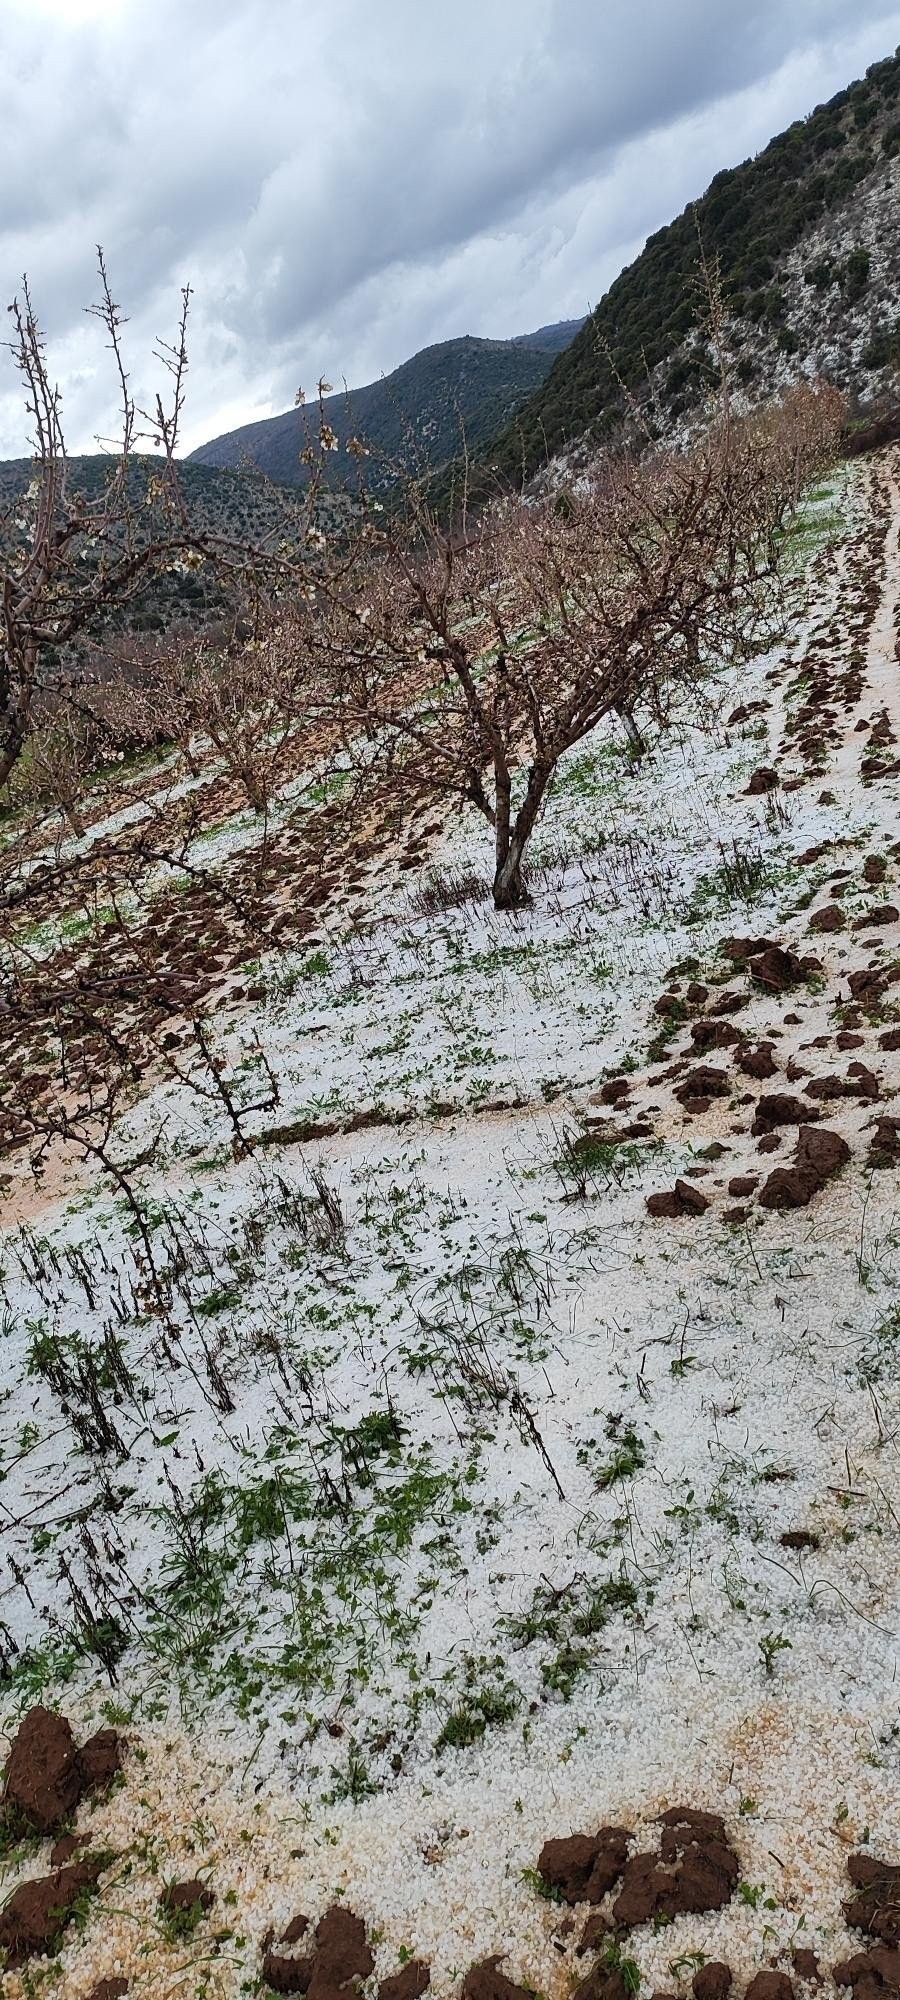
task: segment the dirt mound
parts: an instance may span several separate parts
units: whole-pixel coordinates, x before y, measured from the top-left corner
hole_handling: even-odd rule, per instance
[[[900,1994],[900,1951],[884,1947],[876,1947],[869,1951],[857,1953],[833,1967],[833,1976],[837,1985],[851,1987],[854,2000],[883,2000],[883,1996]]]
[[[430,1968],[422,1960],[412,1959],[403,1966],[401,1970],[381,1981],[378,1990],[377,2000],[419,2000],[430,1984]]]
[[[566,1838],[548,1840],[540,1852],[537,1865],[540,1875],[568,1904],[599,1903],[619,1878],[625,1865],[630,1837],[628,1830],[618,1826],[604,1826],[594,1835],[577,1834]]]
[[[739,1864],[719,1815],[676,1806],[663,1816],[660,1851],[635,1854],[626,1864],[620,1892],[613,1906],[614,1922],[628,1928],[654,1919],[721,1909],[730,1901],[738,1880]]]
[[[471,1968],[464,1981],[461,1989],[460,2000],[533,2000],[530,1989],[516,1984],[498,1970],[503,1954],[498,1954]]]
[[[311,1949],[299,1956],[273,1946],[270,1940],[263,1952],[262,1979],[277,1994],[308,1993],[313,2000],[326,2000],[328,1996],[367,1978],[374,1969],[374,1958],[367,1942],[365,1924],[353,1911],[340,1904],[333,1904],[315,1928]],[[297,1915],[277,1942],[282,1948],[300,1942],[309,1930],[308,1919]],[[415,1961],[419,1971],[400,1995],[400,2000],[415,2000],[429,1982],[428,1968]],[[409,1966],[403,1969],[404,1975],[412,1972]]]
[[[0,1911],[0,1951],[5,1952],[7,1968],[19,1966],[32,1956],[53,1951],[71,1917],[95,1887],[103,1865],[100,1860],[81,1862],[21,1885]]]
[[[777,1168],[769,1175],[759,1196],[760,1206],[769,1209],[788,1209],[806,1206],[812,1198],[850,1159],[850,1148],[843,1136],[831,1130],[802,1126],[799,1132],[794,1164],[788,1168]]]
[[[848,1874],[859,1893],[843,1907],[849,1926],[865,1931],[891,1947],[900,1944],[900,1867],[856,1852],[848,1858]]]
[[[695,2000],[725,2000],[731,1988],[733,1977],[731,1969],[727,1964],[719,1961],[712,1961],[696,1970],[692,1980],[692,1990]]]
[[[26,1713],[13,1741],[7,1767],[3,1798],[5,1813],[22,1818],[36,1833],[51,1834],[73,1811],[84,1795],[108,1783],[120,1767],[120,1743],[114,1729],[101,1730],[77,1750],[71,1726],[65,1718],[39,1705]]]
[[[657,1219],[680,1219],[688,1214],[701,1215],[710,1205],[709,1199],[690,1181],[678,1179],[673,1190],[658,1192],[647,1197],[645,1204],[649,1215]]]
[[[802,1099],[785,1092],[775,1092],[762,1096],[758,1101],[752,1130],[755,1135],[769,1132],[775,1128],[787,1125],[805,1126],[815,1114],[814,1108]]]

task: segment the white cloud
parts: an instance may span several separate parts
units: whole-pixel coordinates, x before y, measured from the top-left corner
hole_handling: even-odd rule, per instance
[[[300,380],[368,381],[428,342],[462,332],[506,334],[587,309],[629,257],[724,165],[737,162],[900,40],[900,6],[881,0],[751,0],[739,12],[705,0],[459,0],[444,10],[403,0],[215,0],[7,0],[5,66],[0,82],[0,270],[8,297],[27,267],[65,394],[73,449],[109,427],[114,399],[97,330],[81,310],[94,294],[93,245],[104,243],[118,296],[128,309],[136,390],[150,393],[152,338],[173,328],[181,283],[196,290],[186,445],[289,403]],[[11,379],[0,381],[0,452],[24,449],[22,413]]]

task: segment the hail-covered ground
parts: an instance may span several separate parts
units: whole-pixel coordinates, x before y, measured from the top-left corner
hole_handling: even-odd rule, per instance
[[[740,1862],[740,1889],[724,1910],[635,1930],[627,1948],[645,1990],[685,1994],[702,1956],[730,1962],[739,1980],[808,1943],[828,1966],[850,1948],[842,1911],[849,1848],[900,1861],[900,1309],[896,1099],[900,1092],[900,762],[898,494],[890,455],[842,471],[808,504],[795,538],[799,589],[786,641],[632,761],[614,729],[601,729],[566,760],[533,846],[530,906],[515,916],[492,911],[484,828],[423,810],[406,849],[383,844],[329,893],[313,932],[219,964],[212,1017],[217,1061],[245,1115],[243,1150],[188,1036],[179,1068],[152,1062],[113,1136],[128,1193],[91,1161],[56,1147],[37,1182],[20,1147],[6,1160],[0,1347],[3,1715],[9,1736],[31,1703],[63,1709],[80,1735],[111,1721],[125,1746],[121,1779],[77,1821],[111,1857],[94,1898],[53,1957],[5,1974],[4,1992],[85,1998],[102,1976],[127,1978],[135,1998],[256,1991],[265,1934],[342,1899],[366,1921],[380,1979],[416,1955],[440,2000],[491,1953],[527,1988],[562,1996],[586,1969],[534,1870],[544,1840],[610,1822],[645,1831],[673,1803],[722,1813]],[[807,1119],[848,1142],[850,1160],[801,1208],[765,1207],[766,1176],[789,1162]],[[236,801],[190,850],[211,878],[252,851],[253,821]],[[188,1937],[159,1920],[160,1884],[199,1876],[216,1900]],[[65,855],[119,842],[144,813],[123,784]],[[82,920],[44,900],[30,940],[48,967]],[[5,1889],[48,1869],[45,1847],[16,1840],[3,1861]],[[794,955],[786,984],[754,974],[746,941]],[[171,762],[152,781],[153,810],[190,786]],[[147,923],[167,889],[162,868],[144,878]],[[646,1199],[678,1183],[671,1215],[651,1214]]]

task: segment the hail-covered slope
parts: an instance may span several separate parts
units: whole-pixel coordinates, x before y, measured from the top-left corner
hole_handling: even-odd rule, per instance
[[[900,1328],[896,1289],[900,951],[897,731],[898,468],[888,456],[840,477],[810,505],[798,544],[813,588],[788,640],[723,697],[720,719],[672,734],[638,767],[603,733],[569,759],[538,835],[530,910],[501,918],[488,907],[479,827],[449,827],[396,862],[384,851],[326,902],[312,947],[266,946],[255,966],[220,966],[219,1049],[235,1090],[280,1100],[247,1121],[257,1143],[238,1160],[221,1106],[153,1072],[117,1134],[145,1224],[94,1170],[56,1160],[36,1192],[13,1156],[3,1254],[1,1623],[9,1730],[33,1700],[64,1707],[81,1732],[112,1720],[124,1739],[121,1788],[81,1810],[78,1826],[114,1857],[40,1990],[83,2000],[102,1976],[129,1979],[134,1995],[237,1995],[258,1978],[266,1931],[343,1899],[366,1922],[379,1980],[415,1954],[449,1995],[475,1960],[506,1952],[509,1976],[555,1996],[590,1966],[534,1871],[543,1840],[612,1821],[644,1832],[668,1804],[723,1814],[742,1882],[721,1910],[633,1928],[626,1952],[646,1988],[685,1993],[704,1954],[746,1976],[806,1942],[830,1965],[850,1948],[841,1911],[849,1846],[900,1860],[897,1706]],[[769,1206],[801,1132],[835,1135],[850,1157],[802,1207]],[[188,1927],[159,1915],[162,1884],[200,1877],[216,1901]],[[8,1887],[47,1871],[47,1852],[11,1827]],[[231,862],[251,836],[228,825],[213,836]],[[5,1975],[10,1998],[28,1993],[35,1962]]]

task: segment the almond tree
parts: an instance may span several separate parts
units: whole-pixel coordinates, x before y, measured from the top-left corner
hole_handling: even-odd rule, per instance
[[[103,255],[99,252],[101,303],[88,309],[105,329],[120,401],[118,438],[106,443],[107,463],[96,491],[77,490],[66,446],[60,392],[52,381],[45,342],[26,281],[10,308],[12,335],[6,344],[22,383],[31,436],[33,475],[24,495],[17,497],[0,520],[0,789],[4,786],[23,751],[42,696],[63,701],[78,675],[73,663],[76,643],[101,640],[111,613],[121,613],[160,576],[212,563],[219,574],[251,589],[275,589],[328,563],[318,522],[322,453],[330,439],[311,435],[305,454],[310,476],[302,497],[283,499],[284,536],[255,547],[200,527],[191,517],[176,459],[185,398],[190,287],[182,290],[180,316],[174,343],[158,342],[154,353],[165,383],[148,410],[138,408],[131,392],[123,345],[125,317],[112,295]],[[354,555],[347,535],[336,563],[340,574]]]
[[[522,859],[563,755],[613,713],[628,716],[647,699],[664,722],[670,699],[721,666],[746,658],[773,634],[778,611],[784,521],[801,487],[833,451],[841,405],[831,392],[804,389],[761,418],[735,420],[725,399],[710,431],[686,452],[659,451],[605,465],[561,506],[552,499],[503,502],[471,529],[446,533],[414,493],[410,519],[369,527],[375,557],[350,590],[319,592],[309,632],[310,697],[339,718],[345,752],[359,765],[388,765],[400,786],[416,785],[475,806],[494,832],[494,904],[508,910],[527,900]]]

